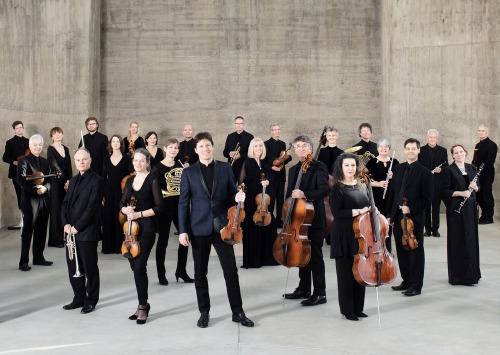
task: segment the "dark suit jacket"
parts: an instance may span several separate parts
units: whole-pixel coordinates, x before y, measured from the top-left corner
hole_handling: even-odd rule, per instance
[[[432,162],[430,152],[431,148],[427,144],[421,147],[420,152],[418,156],[418,162],[431,171],[439,165],[443,163],[442,167],[440,168],[444,168],[448,166],[448,159],[447,150],[443,147],[436,145],[436,149],[434,159]],[[435,182],[435,188],[439,189],[441,177],[441,173],[437,174],[435,172],[434,176]]]
[[[61,217],[63,226],[67,224],[71,225],[77,230],[76,239],[79,241],[98,241],[100,237],[100,221],[99,212],[104,193],[104,182],[102,178],[91,169],[89,169],[83,175],[83,179],[78,185],[75,191],[75,185],[80,173],[70,179],[68,190],[63,201],[61,209]]]
[[[181,180],[178,210],[179,228],[179,233],[192,233],[198,236],[204,236],[211,235],[214,230],[219,234],[219,225],[214,225],[215,220],[219,220],[222,216],[226,219],[228,208],[235,204],[234,199],[237,191],[234,177],[230,164],[218,161],[214,161],[214,170],[215,172],[211,196],[204,180],[199,161],[183,170]]]
[[[42,185],[46,187],[48,191],[42,195],[38,195],[33,181],[26,180],[26,176],[30,175],[37,171],[41,171],[45,175],[50,174],[50,166],[47,160],[40,156],[40,170],[37,169],[36,157],[32,154],[29,155],[19,160],[17,168],[17,183],[22,187],[21,205],[21,209],[32,208],[41,200],[46,208],[50,208],[50,200],[51,178],[45,178]]]
[[[313,160],[310,165],[305,174],[303,174],[299,189],[303,191],[308,202],[312,202],[314,206],[314,218],[311,227],[314,228],[326,228],[326,219],[324,203],[324,198],[329,195],[330,190],[328,184],[328,174],[326,165],[320,161]],[[289,172],[286,198],[290,197],[295,187],[298,174],[298,170],[302,165],[301,161],[297,164],[290,168]]]
[[[5,151],[3,155],[3,162],[10,164],[8,174],[8,178],[12,179],[16,179],[17,171],[17,166],[13,164],[20,156],[24,155],[25,151],[29,146],[29,139],[25,137],[14,136],[14,137],[6,141],[5,147]]]
[[[425,209],[429,206],[433,198],[434,184],[432,173],[417,161],[411,164],[416,164],[412,170],[406,181],[405,193],[404,196],[408,198],[410,211],[409,217],[415,220],[419,220],[423,221]],[[398,201],[404,173],[408,163],[405,162],[397,165],[394,169],[392,181],[390,187],[388,199],[386,216],[392,221],[396,218],[399,211],[399,206]]]
[[[104,158],[109,155],[108,148],[108,140],[107,136],[99,132],[97,132],[92,135],[89,133],[83,136],[83,140],[85,144],[85,147],[90,153],[92,161],[91,162],[91,169],[96,173],[102,177],[102,169]],[[82,146],[81,139],[78,147]]]

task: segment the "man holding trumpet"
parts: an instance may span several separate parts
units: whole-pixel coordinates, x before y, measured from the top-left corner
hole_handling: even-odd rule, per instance
[[[79,173],[70,180],[67,193],[62,204],[61,213],[62,221],[66,238],[67,252],[67,262],[70,282],[73,289],[74,295],[73,301],[62,307],[66,310],[81,308],[83,314],[89,313],[94,310],[99,298],[99,275],[97,249],[100,232],[99,208],[103,199],[104,187],[103,179],[90,168],[91,158],[89,151],[80,147],[74,155],[75,165]]]

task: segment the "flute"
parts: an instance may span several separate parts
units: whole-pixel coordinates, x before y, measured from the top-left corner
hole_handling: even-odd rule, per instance
[[[384,186],[383,199],[385,199],[386,193],[388,188],[388,184],[390,179],[390,173],[392,169],[393,164],[395,155],[395,151],[394,151],[392,156],[391,161],[388,172],[387,171],[386,182],[387,183],[385,187]]]
[[[431,172],[433,174],[434,174],[436,169],[441,167],[445,162],[444,162],[440,164],[434,168]]]

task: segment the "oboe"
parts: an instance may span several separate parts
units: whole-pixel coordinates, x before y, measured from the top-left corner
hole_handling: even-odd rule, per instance
[[[476,183],[480,174],[484,167],[484,163],[482,163],[478,170],[476,175],[473,179],[472,182]],[[461,210],[465,203],[468,199],[468,197],[464,197],[457,210],[454,211],[460,214],[461,212]],[[472,187],[470,187],[469,186],[468,191],[471,192],[473,191]]]
[[[388,188],[388,184],[390,179],[390,173],[392,169],[393,164],[395,155],[395,151],[394,151],[392,156],[391,161],[388,172],[387,171],[386,182],[386,186],[384,187],[383,198],[384,200]]]

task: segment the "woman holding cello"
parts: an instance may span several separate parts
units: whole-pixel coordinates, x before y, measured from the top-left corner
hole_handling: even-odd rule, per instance
[[[155,216],[163,211],[163,200],[160,185],[154,176],[149,173],[150,167],[150,155],[146,149],[140,148],[135,151],[133,158],[133,164],[136,175],[128,179],[121,200],[121,213],[127,216],[128,222],[135,221],[138,225],[139,232],[136,237],[139,240],[141,252],[137,257],[129,260],[131,268],[134,274],[135,283],[138,296],[139,304],[135,313],[128,318],[131,320],[136,320],[138,325],[146,323],[150,308],[148,301],[148,291],[147,260],[155,242],[155,234],[157,230],[157,224]],[[135,207],[130,207],[131,199],[136,201]]]
[[[269,195],[266,193],[263,200],[262,194],[270,183],[267,176],[270,176],[271,167],[265,159],[266,155],[266,148],[261,138],[255,138],[250,141],[248,152],[248,157],[245,161],[241,170],[239,184],[244,183],[247,189],[246,194],[245,212],[246,216],[242,227],[244,232],[243,245],[243,268],[258,268],[264,265],[277,265],[273,255],[273,247],[277,229],[275,220],[268,208],[270,200]],[[257,211],[263,211],[260,213],[264,218],[264,222],[257,217],[258,223],[255,222],[254,216]],[[256,197],[260,203],[257,205]]]
[[[338,295],[341,314],[348,320],[356,321],[361,317],[368,317],[364,312],[365,287],[359,284],[355,279],[353,273],[354,256],[357,252],[358,248],[353,229],[353,222],[356,217],[370,210],[369,201],[366,190],[360,183],[360,160],[358,156],[350,153],[344,153],[337,158],[333,171],[334,183],[330,196],[332,211],[334,218],[331,236],[331,251],[330,258],[335,259],[338,289]]]

